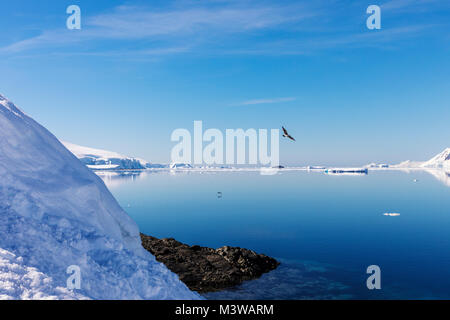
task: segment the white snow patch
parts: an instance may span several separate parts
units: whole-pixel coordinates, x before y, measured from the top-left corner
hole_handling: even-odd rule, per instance
[[[28,300],[45,300],[68,299],[87,299],[86,297],[64,287],[56,286],[52,278],[39,271],[38,269],[24,265],[24,259],[6,250],[0,249],[0,300],[11,300],[15,299]]]
[[[393,168],[420,168],[423,163],[424,162],[416,161],[407,160],[395,165],[390,166]]]

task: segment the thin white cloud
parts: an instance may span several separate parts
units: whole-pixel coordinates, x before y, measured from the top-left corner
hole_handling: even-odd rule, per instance
[[[390,0],[380,5],[383,11],[384,10],[406,10],[410,9],[413,10],[418,8],[419,7],[427,7],[431,10],[436,9],[435,4],[439,5],[443,5],[447,2],[444,0]]]
[[[337,23],[345,17],[333,12],[333,6],[326,2],[319,2],[304,1],[294,4],[255,2],[243,0],[225,2],[183,1],[162,8],[119,6],[107,12],[93,16],[83,17],[82,30],[68,30],[63,27],[59,29],[43,31],[41,35],[19,41],[1,48],[0,54],[37,53],[80,55],[123,57],[163,56],[190,52],[205,55],[308,55],[318,51],[339,48],[375,47],[390,48],[401,45],[402,40],[420,36],[431,28],[443,30],[449,25],[437,26],[442,22],[434,21],[435,25],[419,25],[404,21],[395,26],[377,31],[370,32],[363,27],[357,29],[358,22],[336,29]],[[439,0],[390,0],[381,5],[385,8],[407,8],[421,6],[422,2],[437,4]],[[269,35],[274,31],[283,36],[277,38]],[[310,28],[319,25],[319,29]]]
[[[82,17],[82,30],[71,30],[63,29],[42,31],[41,35],[19,41],[1,48],[0,52],[7,53],[17,53],[39,48],[105,40],[149,40],[153,42],[176,42],[176,46],[181,46],[186,47],[186,43],[193,44],[231,34],[244,34],[263,29],[277,28],[290,23],[295,23],[316,15],[314,11],[301,5],[257,5],[245,3],[241,4],[233,3],[211,6],[190,6],[182,8],[177,7],[164,10],[146,7],[118,6],[110,12],[88,17]]]
[[[244,101],[233,105],[236,106],[245,106],[249,105],[268,104],[278,103],[294,101],[297,99],[293,97],[284,97],[282,98],[260,99],[256,99]]]
[[[201,34],[206,32],[210,33],[216,31],[234,33],[246,32],[257,29],[269,28],[304,19],[313,14],[307,10],[293,10],[292,6],[251,6],[245,7],[241,6],[209,7],[178,9],[166,11],[156,11],[152,9],[146,9],[122,6],[110,13],[102,14],[89,19],[88,25],[101,29],[103,37],[120,38],[143,38],[159,36],[181,36],[191,33]]]
[[[353,49],[354,48],[368,48],[391,49],[402,45],[403,41],[408,41],[413,37],[417,37],[434,28],[436,29],[443,26],[433,24],[427,25],[418,25],[392,28],[379,30],[374,32],[368,31],[357,33],[351,33],[335,35],[319,35],[316,37],[303,40],[289,39],[281,41],[261,43],[250,48],[246,48],[230,50],[225,54],[258,55],[309,55],[319,51],[341,48]]]

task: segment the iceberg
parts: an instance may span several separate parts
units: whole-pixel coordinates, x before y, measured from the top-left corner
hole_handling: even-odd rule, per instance
[[[68,142],[62,141],[63,145],[69,150],[83,163],[93,170],[140,170],[148,168],[163,168],[165,165],[153,164],[143,159],[125,156],[115,152],[81,146]]]
[[[325,170],[326,168],[327,167],[321,166],[307,166],[307,170]]]
[[[192,165],[184,163],[171,163],[169,167],[171,168],[169,169],[191,169],[193,168]]]
[[[400,216],[400,213],[383,213],[384,216],[392,216],[392,217],[396,216]]]
[[[389,165],[384,163],[379,164],[377,163],[371,163],[367,165],[366,164],[365,168],[372,168],[370,169],[377,168],[389,168]]]
[[[325,173],[331,174],[335,174],[339,175],[346,174],[355,175],[368,174],[368,169],[366,168],[329,168],[325,170]]]

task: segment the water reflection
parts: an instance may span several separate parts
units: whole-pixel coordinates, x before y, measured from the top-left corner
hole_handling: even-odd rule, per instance
[[[135,181],[143,178],[147,176],[149,171],[139,170],[133,170],[131,171],[94,171],[104,182],[108,188],[115,187],[129,181]]]
[[[449,169],[427,168],[396,168],[393,170],[396,170],[404,172],[410,174],[414,172],[426,172],[430,174],[439,181],[443,183],[445,185],[449,187],[450,187],[450,173]],[[413,182],[418,182],[418,180],[414,178]]]
[[[436,179],[440,181],[447,186],[450,187],[450,171],[441,170],[437,169],[427,169],[426,171],[430,174],[434,176]]]
[[[325,174],[332,176],[365,176],[369,173],[365,172],[328,172]]]
[[[99,171],[94,171],[104,182],[107,187],[115,187],[129,181],[134,181],[144,178],[150,174],[154,174],[164,172],[173,176],[178,175],[189,175],[194,173],[199,174],[208,174],[213,175],[222,172],[238,172],[255,171],[255,169],[245,170],[246,169],[234,170],[217,170],[213,171],[189,170],[160,169],[158,170],[131,170],[109,171],[105,170]],[[420,172],[424,171],[430,174],[445,185],[450,187],[450,171],[443,169],[419,168],[395,168],[390,170],[401,171],[410,174],[414,172]],[[361,172],[353,171],[348,171],[344,172],[340,171],[329,171],[325,174],[332,176],[364,176],[369,173],[365,171]],[[273,175],[272,171],[267,173],[263,170],[260,170],[260,174],[264,175],[266,174]],[[275,169],[278,174],[281,170]],[[414,182],[418,182],[418,180],[414,178]],[[285,171],[290,171],[288,167]],[[274,170],[271,167],[270,170]]]
[[[262,177],[257,170],[217,170],[213,173],[194,169],[178,171],[169,169],[121,172],[101,172],[100,174],[120,204],[136,222],[142,232],[159,238],[170,237],[191,245],[196,244],[213,248],[225,245],[244,247],[276,258],[283,263],[278,269],[265,275],[260,279],[226,291],[207,295],[210,299],[291,299],[314,298],[318,299],[415,298],[434,297],[448,299],[450,283],[450,261],[447,256],[450,249],[449,226],[450,220],[445,210],[450,204],[447,194],[448,190],[449,172],[436,170],[410,170],[411,174],[392,168],[369,169],[369,175],[361,178],[327,176],[323,171],[292,170],[280,169],[281,174],[270,177]],[[378,264],[384,271],[382,276],[383,290],[366,290],[366,268],[372,264]],[[329,266],[323,269],[301,261],[318,261]],[[386,217],[382,213],[394,213]]]

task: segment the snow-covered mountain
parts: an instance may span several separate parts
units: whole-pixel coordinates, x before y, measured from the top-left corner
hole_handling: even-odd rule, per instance
[[[171,272],[142,247],[137,225],[123,210],[105,186],[101,179],[85,166],[48,131],[0,94],[0,299],[82,298],[97,299],[194,299],[200,296],[192,292]],[[81,273],[81,290],[69,290],[66,286],[68,277],[67,268],[72,265],[79,266]]]
[[[431,159],[421,164],[421,167],[430,168],[439,168],[450,169],[450,148],[446,148],[445,150],[437,155]]]
[[[86,165],[93,170],[107,170],[130,169],[135,169],[158,168],[164,167],[163,165],[153,164],[143,159],[125,156],[115,152],[81,146],[68,142],[62,141],[63,145],[69,150]]]
[[[391,165],[390,167],[397,168],[420,168],[423,163],[424,162],[416,161],[407,160],[395,165]]]
[[[446,149],[434,157],[429,160],[424,162],[418,161],[412,161],[408,160],[396,165],[392,165],[392,167],[397,168],[437,168],[450,169],[450,148],[446,148]]]

